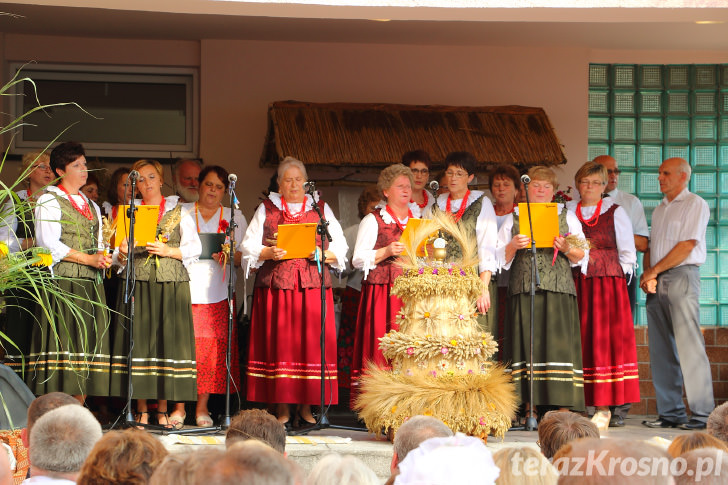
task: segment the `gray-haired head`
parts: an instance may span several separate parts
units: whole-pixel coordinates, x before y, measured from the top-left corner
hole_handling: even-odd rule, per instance
[[[73,405],[65,405],[52,410],[46,413],[35,422],[30,435],[29,457],[32,467],[45,471],[47,475],[75,473],[79,472],[84,462],[95,444],[102,436],[102,430],[100,424],[89,410],[81,406]]]
[[[363,462],[354,456],[350,455],[329,454],[323,457],[311,470],[305,482],[306,485],[337,485],[341,484],[354,485],[378,485],[381,483],[374,472]]]
[[[299,160],[291,156],[287,156],[280,163],[277,170],[277,181],[279,185],[285,174],[289,169],[295,167],[299,169],[305,181],[309,180],[308,179],[307,172],[304,164]]]
[[[440,420],[431,416],[418,415],[410,418],[399,427],[395,435],[393,443],[393,450],[396,455],[398,463],[402,461],[410,451],[416,448],[423,442],[428,439],[438,437],[448,437],[453,436],[452,430],[444,423]]]

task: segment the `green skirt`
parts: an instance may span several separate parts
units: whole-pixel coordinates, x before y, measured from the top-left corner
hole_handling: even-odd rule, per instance
[[[152,263],[150,281],[136,281],[134,291],[133,349],[132,358],[132,397],[139,399],[166,399],[174,401],[195,401],[197,397],[194,325],[192,320],[190,287],[189,282],[156,282],[156,269]],[[129,331],[128,309],[123,300],[123,280],[120,284],[119,306],[114,335],[112,361],[111,396],[128,396],[128,367]]]
[[[33,289],[21,287],[7,290],[3,296],[5,303],[5,312],[0,315],[0,330],[5,334],[5,338],[0,338],[0,344],[5,352],[5,364],[16,372],[23,379],[25,366],[26,368],[31,345],[33,327],[37,326],[35,313],[36,301],[27,293]]]
[[[494,275],[491,279],[489,286],[489,292],[491,305],[490,308],[486,314],[478,314],[477,319],[477,324],[481,332],[486,332],[492,335],[495,341],[500,341],[500,337],[498,334],[498,312],[502,310],[498,308],[497,281]]]
[[[572,295],[547,291],[536,291],[534,303],[534,310],[533,399],[534,405],[546,405],[569,408],[579,411],[585,409],[580,323],[576,297]],[[511,362],[510,367],[517,393],[523,402],[529,402],[530,322],[530,294],[518,294],[508,298],[511,318],[510,325],[506,325],[505,358]]]
[[[67,303],[61,299],[49,294],[45,295],[43,309],[39,304],[36,308],[37,325],[32,328],[30,351],[27,360],[24,379],[31,391],[37,395],[58,391],[74,395],[84,395],[107,396],[109,391],[110,360],[108,331],[109,323],[109,314],[102,285],[90,279],[74,278],[55,278],[53,284],[65,292],[78,307],[78,312],[73,312]]]

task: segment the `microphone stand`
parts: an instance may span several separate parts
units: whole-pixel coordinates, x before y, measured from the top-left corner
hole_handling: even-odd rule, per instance
[[[530,299],[530,323],[529,362],[529,412],[526,419],[525,430],[532,431],[537,429],[537,421],[533,416],[535,412],[533,402],[533,375],[534,353],[534,324],[535,296],[536,286],[540,287],[540,277],[537,268],[537,258],[536,243],[534,239],[530,203],[528,192],[528,185],[529,182],[524,181],[531,242],[531,276]]]
[[[326,429],[337,429],[359,431],[368,431],[364,428],[335,425],[330,424],[327,415],[327,409],[325,396],[326,368],[325,350],[326,346],[325,340],[326,320],[326,292],[324,272],[326,271],[325,262],[325,240],[333,241],[328,228],[329,223],[324,217],[315,196],[315,186],[313,182],[308,182],[307,189],[307,193],[312,197],[312,209],[317,213],[319,220],[317,227],[317,233],[320,237],[321,263],[319,267],[319,271],[321,282],[320,288],[321,304],[321,326],[320,341],[321,361],[320,394],[320,411],[318,421],[309,427],[300,430],[289,432],[289,435],[300,435],[307,434],[312,431]]]
[[[163,430],[165,427],[137,422],[132,411],[133,390],[132,377],[132,359],[134,344],[134,336],[133,332],[134,326],[135,302],[134,294],[135,282],[135,222],[137,209],[135,202],[136,187],[137,179],[130,174],[129,178],[131,190],[131,195],[129,205],[127,209],[127,216],[129,220],[129,235],[127,239],[128,247],[124,291],[124,303],[127,304],[128,334],[127,381],[127,394],[126,415],[124,424],[128,427],[134,427],[152,430]]]

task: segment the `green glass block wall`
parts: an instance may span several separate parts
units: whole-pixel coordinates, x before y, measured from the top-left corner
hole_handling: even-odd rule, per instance
[[[616,158],[622,171],[620,178],[620,189],[640,196],[650,225],[652,212],[662,199],[657,180],[657,170],[663,159],[681,156],[689,162],[693,170],[689,188],[707,201],[712,212],[706,236],[708,254],[706,262],[701,268],[701,323],[706,326],[728,326],[728,65],[665,65],[591,64],[589,70],[589,138],[588,155],[590,160],[601,154],[608,154]],[[644,293],[638,291],[637,325],[646,325]]]

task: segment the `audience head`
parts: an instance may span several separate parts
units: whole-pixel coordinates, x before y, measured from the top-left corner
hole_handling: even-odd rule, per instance
[[[50,157],[47,153],[34,151],[25,153],[22,158],[20,171],[23,175],[28,169],[26,183],[29,187],[31,186],[44,187],[51,183],[54,177],[50,164]]]
[[[620,171],[616,160],[614,157],[607,155],[601,155],[594,158],[593,162],[597,163],[605,167],[607,171],[607,181],[606,192],[610,192],[616,189],[618,185]]]
[[[673,465],[674,480],[676,485],[690,485],[694,484],[707,485],[725,485],[728,481],[728,455],[725,451],[714,448],[701,448],[686,452],[677,460],[681,460],[684,464],[684,469],[680,469],[678,464]]]
[[[82,466],[95,444],[102,436],[102,430],[100,424],[89,410],[79,405],[66,405],[49,411],[39,418],[34,424],[30,434],[30,442],[29,455],[31,466],[31,474],[43,475],[53,477],[75,479]]]
[[[29,448],[29,441],[30,433],[34,424],[41,416],[54,409],[67,405],[80,405],[80,402],[72,396],[62,392],[53,392],[39,396],[32,401],[28,408],[27,415],[27,426],[21,433],[21,437],[25,447]]]
[[[284,458],[281,454],[256,439],[235,443],[229,447],[226,452],[202,464],[195,475],[195,485],[294,485],[293,465]]]
[[[230,448],[235,443],[252,439],[261,441],[282,454],[285,453],[286,430],[284,425],[278,421],[275,417],[264,410],[258,409],[251,409],[238,412],[232,419],[229,427],[226,433],[225,440],[226,448]]]
[[[629,439],[616,439],[582,438],[568,443],[559,450],[554,457],[553,464],[559,474],[558,485],[663,485],[672,483],[671,474],[670,457],[663,449],[644,441]],[[638,473],[641,467],[648,467],[649,472]]]
[[[399,465],[399,474],[395,479],[395,485],[442,485],[447,484],[470,485],[493,485],[500,472],[494,462],[491,454],[481,439],[457,433],[455,436],[443,438],[432,438],[423,442],[419,447],[411,451]]]
[[[396,431],[393,442],[393,457],[390,469],[394,470],[402,460],[404,460],[408,453],[419,446],[423,442],[431,438],[442,437],[442,438],[454,436],[452,430],[440,420],[431,416],[418,415],[410,418],[401,425]]]
[[[544,415],[538,427],[538,435],[541,451],[547,459],[551,459],[560,448],[569,442],[576,439],[589,437],[594,438],[599,438],[599,431],[595,424],[590,420],[576,413],[555,411],[550,411]]]
[[[224,451],[217,449],[203,449],[198,451],[185,453],[173,453],[167,455],[153,473],[149,481],[149,485],[166,485],[170,484],[179,485],[194,485],[196,473],[201,466],[209,462],[217,460],[224,455]]]
[[[197,159],[177,159],[172,170],[172,177],[175,191],[180,197],[183,202],[196,202],[199,196],[198,192],[199,182],[198,178],[202,167],[201,161]]]
[[[500,475],[496,481],[496,485],[554,485],[557,483],[558,475],[552,465],[543,454],[531,447],[524,446],[522,447],[511,447],[498,450],[493,456],[494,461],[500,470]]]
[[[713,448],[720,449],[728,453],[728,444],[705,432],[698,431],[690,433],[678,435],[671,442],[667,450],[668,454],[675,458],[691,450],[703,448]]]
[[[166,449],[158,439],[143,431],[131,428],[123,431],[111,431],[105,434],[96,444],[91,451],[82,468],[77,481],[78,485],[114,485],[118,484],[133,485],[143,485],[148,483],[152,474],[168,453]]]
[[[126,167],[122,167],[117,169],[112,173],[108,187],[107,194],[107,201],[113,206],[122,204],[126,204],[128,198],[130,198],[130,194],[128,193],[131,189],[127,181],[128,174],[130,173],[130,169]]]
[[[714,409],[709,416],[707,422],[707,432],[713,436],[721,440],[726,443],[728,443],[728,402],[725,402]]]
[[[320,459],[311,470],[305,482],[306,485],[338,485],[342,484],[353,485],[378,485],[381,483],[374,472],[365,464],[359,459],[351,455],[329,454]]]
[[[54,174],[54,178],[60,178],[62,174],[57,171],[61,170],[65,171],[68,164],[72,163],[81,157],[85,157],[85,152],[84,148],[80,143],[69,141],[56,146],[52,151],[50,157],[50,166]]]
[[[362,219],[371,212],[373,212],[376,206],[380,201],[382,197],[377,185],[369,185],[362,191],[359,197],[357,206],[359,219]]]
[[[0,485],[14,485],[13,472],[9,455],[10,451],[8,447],[3,443],[0,447]]]

